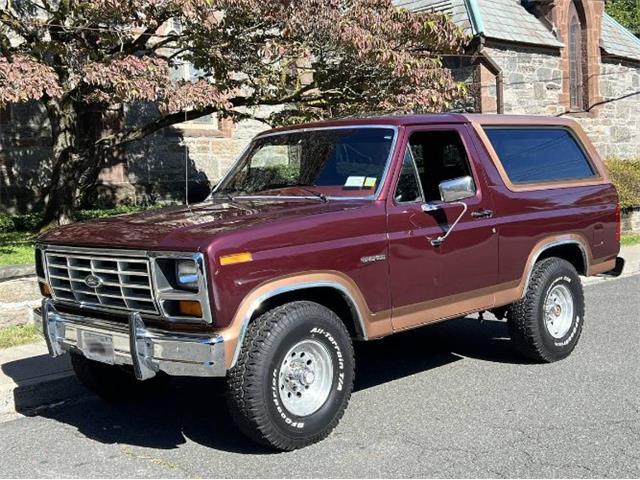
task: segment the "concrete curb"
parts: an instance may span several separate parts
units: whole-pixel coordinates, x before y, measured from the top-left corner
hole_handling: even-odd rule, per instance
[[[45,379],[26,384],[3,385],[0,389],[0,416],[15,413],[27,413],[41,407],[73,399],[87,393],[86,389],[81,385],[72,373],[50,375]]]
[[[11,280],[24,277],[35,276],[35,265],[9,265],[11,266],[0,267],[0,281],[4,281]]]
[[[15,413],[27,413],[37,408],[67,400],[87,394],[87,390],[76,379],[71,368],[68,354],[54,359],[49,356],[43,341],[37,343],[0,350],[0,416],[9,415]]]
[[[614,280],[618,278],[624,278],[635,275],[640,274],[640,245],[633,245],[631,246],[622,247],[619,256],[625,260],[625,267],[621,276],[616,278],[616,277],[599,276],[593,277],[588,277],[583,279],[583,285],[591,285]]]

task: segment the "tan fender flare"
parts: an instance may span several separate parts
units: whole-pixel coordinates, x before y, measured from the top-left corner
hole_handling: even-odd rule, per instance
[[[356,313],[356,321],[362,338],[367,339],[383,335],[391,331],[390,318],[384,315],[378,316],[371,312],[359,288],[351,278],[343,273],[336,271],[314,271],[290,275],[270,280],[261,284],[252,290],[243,300],[236,312],[230,325],[219,332],[224,338],[226,368],[229,369],[235,365],[249,324],[254,314],[264,301],[287,292],[305,289],[318,288],[332,288],[340,292],[351,305]]]
[[[532,249],[527,260],[521,279],[514,287],[503,290],[496,294],[495,302],[495,306],[507,305],[524,297],[536,262],[545,251],[558,246],[567,245],[577,245],[581,251],[587,275],[592,275],[598,273],[593,273],[593,262],[590,244],[583,235],[576,233],[567,233],[547,237],[537,242]]]

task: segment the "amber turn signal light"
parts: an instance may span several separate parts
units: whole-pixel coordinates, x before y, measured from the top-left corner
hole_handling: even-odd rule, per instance
[[[202,316],[202,309],[200,303],[201,302],[189,300],[179,300],[178,303],[178,311],[180,315],[201,318]]]
[[[51,292],[49,287],[48,284],[42,281],[39,281],[39,288],[42,296],[51,298]]]
[[[251,262],[253,259],[251,252],[241,252],[243,253],[238,253],[220,256],[220,264],[221,266],[239,263]]]

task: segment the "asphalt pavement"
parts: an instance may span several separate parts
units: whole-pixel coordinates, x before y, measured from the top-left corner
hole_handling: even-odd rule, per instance
[[[272,453],[252,444],[238,432],[226,414],[220,381],[186,380],[175,382],[162,398],[112,405],[90,396],[24,416],[14,415],[0,425],[0,477],[479,477],[640,477],[640,275],[586,285],[587,312],[585,330],[576,351],[566,360],[548,365],[525,364],[512,352],[505,323],[490,319],[481,324],[476,318],[453,320],[377,341],[357,345],[358,360],[356,389],[342,423],[326,441],[296,452]]]

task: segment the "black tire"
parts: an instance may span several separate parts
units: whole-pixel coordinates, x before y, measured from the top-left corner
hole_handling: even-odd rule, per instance
[[[263,445],[277,450],[290,451],[315,443],[327,437],[339,422],[348,404],[353,387],[354,373],[354,351],[347,328],[335,313],[322,305],[306,301],[297,301],[283,305],[265,313],[253,321],[248,328],[237,363],[227,374],[227,402],[233,419],[243,433],[253,440]],[[331,360],[333,368],[330,390],[325,402],[313,413],[300,417],[290,412],[282,401],[279,386],[280,372],[285,356],[293,346],[304,340],[314,340],[326,349],[326,358]]]
[[[166,375],[160,373],[148,380],[140,381],[135,378],[133,370],[118,366],[113,366],[88,359],[78,352],[71,352],[71,365],[78,380],[91,391],[107,401],[117,401],[135,398],[159,392],[166,384],[168,379]]]
[[[529,360],[542,363],[549,363],[566,358],[574,349],[578,342],[583,328],[584,318],[584,297],[582,285],[576,269],[568,262],[559,258],[552,257],[541,261],[535,264],[524,298],[514,303],[511,307],[507,316],[509,329],[512,341],[516,349]],[[560,337],[552,335],[546,325],[545,318],[544,305],[548,295],[557,286],[565,287],[570,294],[573,306],[573,314],[570,326],[566,333],[556,332]]]

